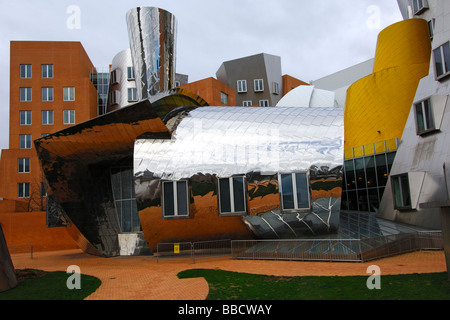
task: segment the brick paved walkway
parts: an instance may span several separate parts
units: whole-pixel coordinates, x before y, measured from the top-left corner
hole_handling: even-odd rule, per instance
[[[368,276],[367,267],[374,264],[379,266],[382,274],[430,273],[435,272],[446,272],[446,267],[444,251],[421,251],[378,260],[367,263],[275,261],[232,260],[230,257],[198,260],[192,265],[190,261],[160,260],[158,264],[154,256],[125,257],[103,258],[86,254],[79,250],[70,250],[66,251],[44,252],[35,253],[33,259],[28,256],[11,256],[16,269],[34,268],[49,271],[66,271],[68,266],[73,265],[79,266],[82,274],[92,275],[102,280],[102,285],[86,300],[204,300],[208,294],[209,289],[206,280],[202,278],[188,279],[177,279],[177,273],[183,270],[196,268],[209,269],[218,269],[241,272],[284,276],[355,275],[361,275]]]

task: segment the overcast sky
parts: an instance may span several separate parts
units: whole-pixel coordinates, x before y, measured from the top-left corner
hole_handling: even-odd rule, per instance
[[[80,41],[96,67],[101,68],[107,67],[118,52],[129,47],[125,15],[129,9],[139,6],[153,6],[162,8],[174,14],[178,22],[177,61],[176,68],[178,73],[187,74],[190,82],[214,76],[222,62],[264,52],[281,57],[283,74],[288,74],[307,82],[323,77],[374,57],[377,37],[382,29],[402,19],[396,0],[318,0],[314,1],[298,0],[155,0],[151,1],[85,0],[0,0],[1,5],[0,20],[0,119],[0,149],[8,149],[9,119],[9,76],[10,40]]]

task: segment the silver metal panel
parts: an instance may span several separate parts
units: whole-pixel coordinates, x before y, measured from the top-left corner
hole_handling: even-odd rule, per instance
[[[142,100],[158,93],[167,91],[172,89],[175,78],[176,44],[176,37],[177,23],[175,17],[169,12],[159,8],[151,7],[139,7],[131,9],[127,12],[126,17],[131,52],[135,73],[138,99]]]

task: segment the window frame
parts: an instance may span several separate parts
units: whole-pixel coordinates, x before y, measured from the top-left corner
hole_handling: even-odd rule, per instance
[[[19,74],[21,79],[31,79],[32,77],[32,65],[30,64],[20,64],[19,70]],[[23,70],[24,72],[24,76],[22,76],[23,74],[22,72]],[[22,68],[23,66],[24,68],[22,71]]]
[[[247,100],[243,101],[243,107],[251,107],[253,105],[252,100]]]
[[[262,107],[269,107],[269,100],[265,99],[261,100],[259,100],[259,106]]]
[[[49,102],[54,101],[54,92],[53,87],[42,87],[41,90],[41,100],[44,102]],[[49,94],[50,92],[50,96]]]
[[[18,158],[18,173],[30,173],[30,158]]]
[[[439,81],[449,76],[450,74],[450,59],[446,62],[444,47],[447,46],[449,51],[450,51],[450,41],[448,41],[432,50],[434,63],[434,68],[436,80]],[[439,76],[437,61],[436,57],[437,53],[438,53],[442,64],[440,72],[442,73]],[[448,57],[449,59],[450,57],[450,53]]]
[[[137,96],[137,88],[133,87],[129,87],[128,89],[127,87],[127,101],[129,102],[133,102],[138,101]]]
[[[227,105],[228,105],[229,101],[228,103],[229,100],[228,98],[229,98],[228,94],[224,93],[225,92],[220,91],[220,99],[222,104]]]
[[[18,187],[17,191],[18,189],[17,197],[20,198],[30,198],[30,183],[28,182],[19,182],[17,185]]]
[[[217,190],[218,208],[219,216],[248,215],[248,207],[247,192],[248,194],[247,185],[247,180],[245,175],[235,175],[231,177],[217,178]],[[239,179],[242,179],[243,197],[243,201],[244,211],[236,211],[234,193],[234,179]],[[222,211],[222,201],[223,201],[221,196],[222,192],[220,181],[223,180],[228,180],[229,185],[228,188],[228,193],[230,204],[230,212]]]
[[[41,113],[41,124],[44,125],[53,125],[54,123],[54,111],[52,110],[42,110]],[[51,123],[49,120],[49,115],[51,115]],[[44,117],[46,120],[47,121],[44,121]],[[44,116],[45,113],[45,117]]]
[[[46,79],[51,79],[54,77],[53,68],[53,64],[42,64],[41,67],[41,78]]]
[[[127,79],[128,81],[135,80],[135,78],[134,67],[132,66],[128,66],[127,69]]]
[[[180,180],[176,180],[174,181],[170,180],[162,181],[161,186],[162,219],[181,219],[190,218],[190,200],[189,181],[185,179]],[[177,189],[178,183],[184,183],[186,187],[186,204],[187,214],[183,215],[179,214],[178,209],[178,194]],[[174,211],[173,215],[166,215],[166,207],[167,209],[166,203],[164,187],[167,183],[172,183],[173,193],[173,205]]]
[[[429,8],[427,0],[413,0],[413,7],[414,15],[419,15]],[[420,7],[420,3],[422,4]]]
[[[436,131],[436,125],[434,117],[433,108],[431,98],[428,98],[415,103],[414,104],[414,111],[416,130],[417,135],[424,135],[428,133]],[[419,107],[422,114],[424,129],[420,129],[418,119],[419,119],[418,112]]]
[[[75,87],[63,87],[63,101],[67,102],[74,101],[75,101]],[[67,96],[66,93],[66,89],[67,91]]]
[[[63,110],[63,124],[66,125],[70,125],[75,124],[75,110],[71,109],[65,109],[67,110]],[[73,122],[70,122],[71,118],[72,118],[71,115],[73,112]],[[66,121],[66,118],[69,120],[69,122]],[[68,114],[68,117],[65,116]]]
[[[281,211],[285,213],[292,213],[310,211],[311,209],[311,199],[310,180],[310,176],[309,171],[296,171],[294,172],[284,172],[278,173],[278,181],[279,187],[280,203]],[[298,204],[297,191],[298,187],[296,183],[293,183],[297,180],[295,179],[297,174],[305,175],[306,181],[306,185],[308,205],[305,207],[299,208]],[[294,208],[285,208],[282,183],[282,175],[291,175]]]
[[[278,95],[280,94],[280,84],[278,82],[274,81],[273,81],[272,85],[273,89],[272,87],[272,93]]]
[[[394,205],[394,209],[399,210],[412,210],[412,204],[411,191],[408,173],[404,173],[402,174],[392,175],[390,178],[392,193]],[[401,203],[400,207],[397,203],[397,201],[395,183],[396,179],[397,180],[401,183],[399,183],[400,191],[400,198]],[[404,182],[403,178],[406,178],[406,183],[408,190],[407,190],[409,198],[409,203],[405,203],[404,194],[404,185],[402,185],[402,182]]]
[[[236,88],[237,93],[246,93],[247,91],[247,80],[237,80],[237,90]]]
[[[32,100],[32,88],[30,87],[20,87],[19,92],[19,101],[22,102],[31,102]],[[24,93],[24,99],[22,99],[22,90]]]
[[[30,134],[20,134],[19,137],[19,149],[31,149],[32,147],[32,135]],[[24,139],[22,145],[22,138]]]
[[[20,110],[19,113],[19,124],[22,125],[32,125],[32,111],[30,110]],[[23,117],[22,116],[23,113],[25,115],[24,120],[24,122],[22,122]]]
[[[263,79],[254,79],[254,92],[263,92],[264,90],[264,83]]]

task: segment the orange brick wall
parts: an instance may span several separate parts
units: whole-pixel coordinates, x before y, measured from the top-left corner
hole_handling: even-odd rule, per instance
[[[48,251],[74,249],[79,248],[67,231],[65,227],[53,228],[47,228],[46,223],[46,216],[45,212],[13,212],[11,213],[0,213],[0,221],[8,247],[14,247],[10,249],[11,254],[19,250],[23,252],[25,248],[13,246],[33,245],[33,251]]]
[[[283,83],[283,96],[293,89],[301,85],[309,85],[309,84],[303,81],[288,75],[284,75],[283,77],[282,75]]]
[[[179,86],[189,90],[195,93],[202,98],[211,106],[235,106],[236,102],[236,95],[235,90],[231,88],[219,81],[212,77],[210,77],[205,79]],[[223,104],[221,101],[221,92],[222,92],[228,95],[228,104]]]

